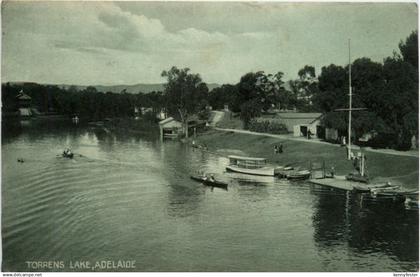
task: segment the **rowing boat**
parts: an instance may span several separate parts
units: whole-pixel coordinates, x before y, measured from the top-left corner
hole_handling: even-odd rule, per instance
[[[205,185],[209,186],[222,188],[227,189],[228,184],[220,181],[212,180],[209,178],[208,178],[201,176],[190,176],[190,178],[194,180],[202,183]]]
[[[290,174],[289,174],[285,177],[289,180],[302,180],[307,179],[309,178],[311,173],[310,172],[309,170],[299,170],[301,171],[294,172]]]

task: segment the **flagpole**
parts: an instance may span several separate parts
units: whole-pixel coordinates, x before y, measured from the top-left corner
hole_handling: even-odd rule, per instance
[[[350,38],[348,41],[349,59],[349,109],[348,128],[348,160],[350,160],[351,156],[350,157],[351,149],[351,128],[352,110],[352,94],[351,75],[351,57]]]

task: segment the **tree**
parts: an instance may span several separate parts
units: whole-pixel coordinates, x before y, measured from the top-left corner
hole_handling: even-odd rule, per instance
[[[411,137],[413,133],[418,134],[418,129],[417,124],[408,123],[412,117],[410,116],[405,118],[406,115],[413,114],[418,114],[418,70],[411,65],[411,64],[400,59],[391,58],[387,58],[384,62],[383,70],[384,72],[385,85],[383,93],[376,101],[381,109],[378,112],[387,124],[391,127],[395,134],[396,141],[395,143],[398,149],[409,149]],[[416,128],[412,129],[413,125]]]
[[[298,79],[294,80],[290,80],[289,83],[293,97],[294,101],[294,106],[300,111],[308,112],[312,111],[316,111],[317,109],[313,104],[312,97],[318,93],[318,83],[315,72],[315,67],[307,65],[298,71]]]
[[[418,33],[417,31],[418,30],[414,31],[406,38],[405,43],[402,40],[399,44],[399,48],[402,55],[404,61],[409,63],[418,70]]]
[[[347,102],[348,85],[347,72],[345,68],[332,64],[326,67],[322,67],[321,72],[318,78],[318,89],[319,89],[313,97],[313,101],[316,106],[322,111],[326,113],[333,111],[338,108],[342,108],[348,106]]]
[[[405,43],[401,42],[399,46],[402,55],[394,53],[394,57],[385,58],[383,64],[372,61],[368,58],[361,58],[353,61],[352,68],[353,107],[367,107],[367,112],[354,112],[352,126],[355,136],[359,137],[365,133],[374,130],[381,136],[387,137],[382,146],[388,146],[403,150],[409,148],[411,144],[411,137],[414,135],[418,136],[418,91],[417,32],[413,32],[406,40]],[[334,65],[322,68],[321,74],[318,78],[318,86],[319,90],[314,97],[314,101],[324,113],[328,113],[324,120],[327,125],[343,132],[347,117],[332,112],[338,108],[348,108],[348,67],[342,67]],[[310,74],[302,72],[302,76],[311,76],[312,72],[308,70]]]
[[[195,74],[189,73],[190,69],[189,68],[179,69],[174,66],[168,71],[163,71],[161,76],[167,78],[167,82],[164,87],[164,91],[167,102],[167,109],[169,114],[175,118],[180,119],[184,126],[186,138],[188,135],[188,120],[191,115],[196,113],[203,108],[204,103],[203,99],[206,99],[206,95],[208,92],[207,84],[203,83],[199,74]]]
[[[261,115],[261,103],[256,99],[245,102],[241,106],[241,110],[240,117],[243,122],[245,130],[246,129],[248,129],[248,126],[251,120],[252,119]]]
[[[224,84],[220,87],[214,88],[209,94],[209,103],[213,108],[218,109],[222,109],[226,103],[232,111],[236,112],[240,112],[240,105],[234,105],[237,103],[235,103],[237,95],[237,86],[235,85],[228,84]]]
[[[237,96],[235,99],[235,103],[232,107],[237,110],[238,106],[241,112],[241,118],[244,122],[244,126],[246,127],[252,117],[259,116],[262,110],[266,112],[271,108],[277,106],[289,106],[291,94],[284,87],[284,82],[282,81],[283,73],[279,72],[275,74],[266,74],[262,71],[257,72],[250,72],[241,77],[240,81],[237,85]],[[258,113],[256,109],[260,109]]]

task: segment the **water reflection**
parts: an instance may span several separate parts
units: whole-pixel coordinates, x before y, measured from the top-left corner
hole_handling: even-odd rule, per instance
[[[196,171],[199,164],[194,162],[194,157],[190,158],[186,154],[189,150],[188,148],[174,141],[169,141],[161,146],[161,156],[163,164],[162,172],[167,182],[167,186],[169,187],[168,194],[167,212],[169,216],[176,217],[187,217],[193,215],[200,206],[200,202],[203,200],[204,190],[205,188],[200,184],[190,179],[189,175]]]
[[[404,205],[390,205],[390,201],[385,203],[377,201],[366,200],[362,194],[355,194],[335,190],[325,189],[315,186],[311,186],[311,193],[317,196],[317,200],[314,206],[314,214],[312,219],[314,230],[314,239],[317,246],[321,249],[326,249],[343,245],[348,248],[354,253],[368,253],[379,252],[397,260],[407,262],[418,261],[418,211],[405,209]],[[417,266],[410,264],[404,270],[415,270]]]
[[[4,267],[13,270],[26,270],[24,261],[29,259],[48,260],[60,259],[66,261],[82,259],[130,258],[136,260],[137,271],[159,270],[176,271],[220,270],[225,271],[321,271],[336,270],[340,271],[413,270],[418,267],[418,210],[409,211],[400,206],[381,205],[360,196],[322,189],[303,183],[294,183],[269,177],[262,177],[224,172],[228,160],[219,153],[211,153],[190,148],[176,141],[160,142],[157,133],[129,133],[123,130],[105,130],[101,127],[66,124],[35,124],[16,128],[15,134],[9,130],[2,135],[6,137],[2,145],[2,215]],[[215,173],[216,178],[229,184],[229,190],[211,189],[189,178],[198,170]],[[72,160],[57,157],[65,145],[70,147],[79,155]],[[25,164],[16,164],[17,157],[25,157]]]

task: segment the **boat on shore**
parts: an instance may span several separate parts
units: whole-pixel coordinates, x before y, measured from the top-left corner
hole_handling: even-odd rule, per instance
[[[290,173],[285,177],[289,180],[304,180],[309,178],[311,174],[312,173],[308,170],[301,170]]]
[[[227,171],[253,175],[264,176],[274,176],[274,167],[267,166],[267,162],[265,158],[247,157],[232,155],[228,156],[229,160],[229,165],[225,167]]]
[[[289,165],[285,165],[287,166],[280,166],[275,168],[275,175],[279,178],[285,178],[289,180],[303,180],[307,179],[311,176],[311,172],[309,170],[303,169],[295,168]]]
[[[228,185],[227,183],[215,180],[212,180],[212,179],[205,176],[197,176],[193,175],[189,177],[196,181],[203,183],[203,184],[208,186],[217,187],[225,189],[227,189]]]

